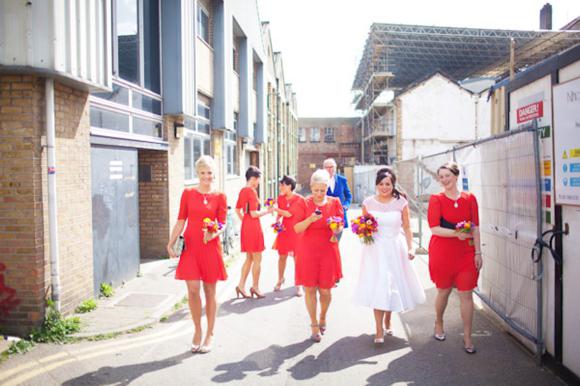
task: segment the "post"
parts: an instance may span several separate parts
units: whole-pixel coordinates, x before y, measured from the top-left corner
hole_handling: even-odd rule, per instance
[[[510,38],[510,81],[514,79],[515,75],[515,40],[512,36],[512,38]]]

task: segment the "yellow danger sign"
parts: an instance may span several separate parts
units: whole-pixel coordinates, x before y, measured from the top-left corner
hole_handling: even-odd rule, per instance
[[[562,158],[564,159],[568,159],[568,157],[566,151],[564,151],[563,154]]]

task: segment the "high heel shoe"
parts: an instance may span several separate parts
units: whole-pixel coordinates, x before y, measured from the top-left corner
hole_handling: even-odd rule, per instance
[[[436,327],[434,333],[433,337],[438,341],[445,341],[446,339],[446,335],[444,331],[440,334],[436,333]]]
[[[285,278],[284,278],[278,282],[274,288],[274,292],[275,290],[276,292],[281,290],[281,286],[285,283]]]
[[[321,342],[322,336],[320,332],[320,328],[318,324],[312,324],[311,327],[313,328],[317,327],[319,328],[319,332],[315,333],[311,333],[310,340],[316,343],[317,343]]]
[[[192,343],[191,347],[191,351],[192,353],[196,353],[200,351],[200,345],[196,345]]]
[[[256,290],[252,287],[250,289],[250,294],[253,299],[254,296],[259,299],[265,298],[265,295]]]
[[[327,328],[326,327],[326,323],[325,319],[320,319],[319,326],[320,334],[323,335],[325,334]],[[324,321],[324,322],[321,321],[325,320]]]
[[[243,298],[249,298],[249,296],[242,290],[241,290],[239,286],[236,286],[235,290],[236,292],[236,298],[239,298],[241,296]]]

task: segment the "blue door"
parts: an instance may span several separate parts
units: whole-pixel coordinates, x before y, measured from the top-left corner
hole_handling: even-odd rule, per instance
[[[138,186],[138,154],[136,149],[93,146],[91,150],[92,172],[92,214],[93,236],[94,288],[97,295],[101,283],[111,283],[115,287],[130,279],[136,277],[138,272],[140,256]]]

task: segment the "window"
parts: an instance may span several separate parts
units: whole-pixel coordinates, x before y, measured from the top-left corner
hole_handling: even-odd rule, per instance
[[[210,145],[211,143],[209,135],[201,134],[188,129],[185,130],[184,145],[184,177],[186,181],[191,181],[197,178],[195,170],[195,163],[201,155],[210,155]]]
[[[235,132],[226,131],[224,138],[224,149],[226,164],[226,169],[227,175],[238,175],[237,148],[237,137]]]
[[[211,111],[210,107],[200,102],[199,102],[197,106],[198,119],[197,124],[197,131],[203,133],[208,134],[210,133],[211,119]]]
[[[160,56],[159,37],[160,33],[159,16],[159,0],[124,0],[115,2],[114,24],[115,44],[115,66],[114,71],[116,75],[125,80],[150,90],[156,93],[160,93]]]
[[[236,47],[236,42],[234,38],[234,44],[233,51],[232,55],[233,55],[232,59],[233,67],[234,73],[235,71],[238,75],[239,73],[239,58],[238,51]]]
[[[324,140],[326,143],[330,143],[335,142],[334,129],[335,128],[329,127],[328,127],[324,129]]]
[[[311,128],[311,139],[310,137],[311,142],[320,142],[320,129],[318,128]]]
[[[298,129],[298,142],[302,142],[302,143],[306,142],[306,129],[301,127],[299,128]]]
[[[210,38],[209,17],[208,13],[198,2],[198,13],[197,17],[198,27],[198,36],[203,40],[210,46]]]

